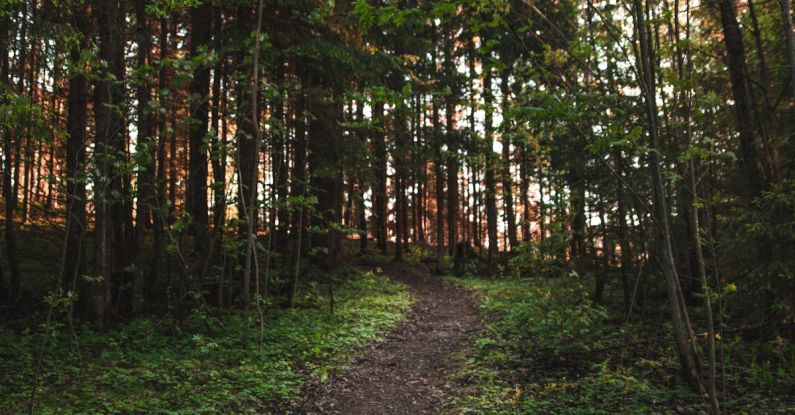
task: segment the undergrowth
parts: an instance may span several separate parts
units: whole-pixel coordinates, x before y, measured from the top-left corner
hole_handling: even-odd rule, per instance
[[[670,337],[670,327],[656,324],[625,323],[618,312],[613,313],[591,302],[586,286],[575,275],[561,278],[450,279],[455,283],[474,291],[484,314],[485,324],[472,347],[462,352],[464,364],[455,376],[465,387],[463,393],[446,409],[452,414],[647,414],[652,413],[695,414],[706,413],[707,408],[702,397],[682,387],[677,372],[678,365]],[[723,395],[724,413],[767,414],[795,412],[795,401],[791,392],[795,387],[795,348],[790,344],[778,344],[784,363],[773,369],[753,359],[764,345],[738,339],[727,339],[724,348],[727,361],[726,391]]]
[[[205,325],[206,317],[196,315],[179,324],[172,319],[136,319],[113,331],[100,333],[79,326],[75,340],[64,330],[51,334],[44,358],[36,408],[39,414],[110,413],[185,414],[234,413],[284,413],[307,380],[327,377],[361,347],[376,340],[403,318],[412,300],[404,286],[372,273],[359,273],[339,288],[336,295],[347,300],[336,304],[334,314],[330,315],[322,297],[318,296],[313,306],[299,309],[271,311],[266,320],[264,350],[257,352],[257,329],[252,330],[249,351],[241,347],[242,317],[239,312],[222,312],[216,316],[221,324]],[[27,413],[36,358],[42,333],[27,331],[19,334],[0,326],[0,413]]]

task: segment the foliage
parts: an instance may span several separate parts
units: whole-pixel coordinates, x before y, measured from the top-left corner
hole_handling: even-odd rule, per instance
[[[410,263],[419,263],[429,261],[435,259],[435,254],[429,249],[425,247],[418,245],[412,245],[409,250],[406,256],[406,261]]]
[[[732,233],[726,236],[722,254],[728,259],[724,267],[727,283],[736,283],[737,299],[741,304],[736,310],[745,310],[743,316],[737,316],[744,322],[764,320],[775,329],[784,328],[793,324],[795,316],[795,299],[792,295],[795,290],[795,256],[791,255],[795,247],[795,180],[788,180],[764,192],[745,208],[735,208],[731,215],[721,217],[723,224],[722,228]],[[747,313],[747,309],[760,298],[768,299],[763,307],[757,307],[755,313]]]
[[[700,396],[684,389],[678,375],[676,358],[654,324],[620,324],[611,319],[607,309],[591,304],[579,278],[573,275],[564,279],[453,279],[457,283],[475,291],[487,322],[473,346],[465,352],[464,365],[455,376],[469,385],[467,394],[458,397],[450,408],[451,412],[469,414],[589,414],[706,413],[707,409]],[[784,392],[795,384],[791,371],[795,365],[795,347],[780,338],[766,346],[737,338],[724,345],[728,365],[746,368],[728,372],[729,391],[725,405],[728,413],[784,413],[793,409]],[[670,328],[664,326],[662,332],[668,332]],[[766,348],[771,352],[759,355]]]
[[[403,286],[371,273],[360,273],[339,288],[339,296],[351,298],[337,305],[333,316],[327,313],[321,297],[314,306],[299,309],[270,311],[266,324],[264,352],[241,349],[239,334],[243,326],[240,312],[219,311],[216,316],[220,324],[209,327],[203,324],[207,317],[196,313],[182,323],[174,319],[156,318],[137,319],[108,333],[98,333],[82,326],[74,339],[64,333],[53,339],[45,357],[37,406],[41,414],[60,414],[93,412],[118,413],[281,413],[297,395],[307,378],[326,378],[359,348],[378,339],[383,333],[402,319],[411,300]],[[30,381],[41,334],[28,330],[18,334],[0,326],[0,372],[4,373],[0,386],[0,413],[17,413],[25,410],[30,393]],[[253,332],[251,343],[257,344]]]

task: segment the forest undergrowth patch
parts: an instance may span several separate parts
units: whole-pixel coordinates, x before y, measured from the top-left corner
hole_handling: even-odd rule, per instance
[[[462,352],[465,366],[454,376],[467,386],[448,409],[451,413],[476,414],[644,414],[652,413],[695,414],[707,413],[708,407],[704,398],[684,388],[677,372],[678,364],[670,336],[670,327],[659,322],[666,320],[625,323],[620,313],[591,302],[589,292],[577,276],[560,278],[450,279],[456,283],[475,292],[485,321],[484,327],[471,347]],[[780,359],[775,363],[759,363],[768,344],[737,338],[723,340],[725,378],[720,379],[725,414],[758,414],[793,413],[795,406],[791,392],[795,388],[793,345],[778,345]],[[658,314],[665,317],[665,310],[661,307]]]
[[[250,350],[241,347],[242,313],[237,311],[219,311],[213,315],[221,323],[208,330],[206,316],[194,315],[181,323],[167,318],[147,318],[135,319],[114,330],[101,333],[80,326],[75,340],[64,327],[46,330],[48,346],[44,357],[36,407],[39,414],[106,413],[152,413],[185,414],[218,413],[283,413],[299,395],[301,387],[309,378],[324,378],[341,366],[361,347],[377,340],[404,318],[412,300],[405,286],[370,272],[357,272],[338,288],[337,297],[348,299],[335,305],[334,315],[330,314],[323,296],[313,296],[315,303],[298,309],[270,311],[265,324],[264,348],[261,353],[257,351],[257,329],[251,329]],[[43,330],[26,330],[19,333],[0,325],[0,413],[27,413],[35,364]]]

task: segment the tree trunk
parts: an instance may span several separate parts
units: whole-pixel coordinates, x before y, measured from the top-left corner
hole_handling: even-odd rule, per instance
[[[455,92],[445,97],[445,120],[448,151],[447,162],[447,209],[448,253],[453,256],[458,237],[459,203],[459,172],[458,145],[459,137],[456,131],[455,120]],[[453,37],[452,28],[448,28],[445,38],[445,53],[444,68],[446,77],[451,80],[456,72],[453,61],[454,47],[455,42]]]
[[[509,246],[506,246],[506,251],[514,249],[518,246],[516,219],[514,208],[513,185],[513,180],[511,172],[511,155],[510,146],[511,146],[509,121],[503,118],[502,139],[502,171],[503,199]],[[507,113],[511,91],[509,83],[509,70],[504,70],[501,81],[502,104],[503,116]]]
[[[288,194],[288,184],[289,174],[286,153],[287,142],[284,103],[281,97],[277,97],[272,105],[273,109],[272,113],[271,143],[272,172],[274,187],[277,203],[272,209],[278,218],[278,223],[274,231],[276,236],[276,246],[284,246],[287,241],[287,233],[289,225],[289,210],[280,208],[282,203],[286,201]],[[279,60],[274,71],[274,81],[280,89],[284,80],[284,64]]]
[[[212,83],[211,118],[211,128],[209,149],[212,172],[212,193],[213,197],[212,212],[212,219],[213,227],[212,231],[211,254],[206,258],[204,267],[205,271],[215,265],[222,264],[225,252],[224,241],[224,234],[227,202],[226,193],[227,145],[227,90],[226,57],[222,47],[222,34],[224,30],[222,9],[214,5],[212,13],[213,50],[220,55],[213,69]],[[215,275],[214,288],[209,294],[214,294],[214,303],[219,307],[224,307],[224,283],[226,275],[226,270],[223,265]]]
[[[720,406],[717,397],[716,381],[717,377],[716,350],[716,335],[711,301],[712,293],[707,278],[704,259],[702,251],[698,209],[697,183],[695,169],[695,164],[692,158],[689,161],[689,183],[690,189],[693,195],[692,200],[693,204],[689,210],[690,214],[690,235],[694,248],[699,280],[702,286],[704,298],[704,304],[707,323],[708,339],[708,359],[710,372],[707,388],[713,415],[720,415]]]
[[[87,107],[88,78],[79,71],[69,78],[69,94],[67,100],[67,131],[68,135],[66,145],[66,239],[62,284],[68,290],[76,292],[80,283],[82,293],[77,298],[85,308],[86,293],[81,278],[86,272],[85,266],[84,235],[87,229],[86,212],[86,188],[85,183]],[[82,51],[89,46],[92,24],[88,7],[77,7],[74,14],[74,30],[80,37],[79,43],[70,45],[69,57],[71,65],[79,65]]]
[[[674,252],[669,220],[670,213],[668,209],[659,154],[660,150],[657,127],[658,125],[656,101],[656,88],[654,84],[654,60],[651,54],[651,43],[641,0],[634,0],[634,18],[641,52],[637,63],[642,74],[641,85],[645,105],[648,124],[648,134],[650,150],[648,154],[652,188],[654,217],[658,235],[659,258],[666,281],[676,348],[680,362],[683,376],[693,390],[700,392],[704,390],[703,380],[693,332],[681,288],[674,257]]]
[[[496,188],[495,171],[497,167],[493,149],[493,130],[492,126],[493,112],[492,76],[490,67],[486,67],[484,71],[483,97],[485,106],[485,113],[484,128],[485,138],[484,149],[486,156],[486,204],[488,236],[488,260],[489,274],[494,274],[498,250],[498,236],[496,200]]]
[[[94,238],[95,252],[94,265],[95,275],[102,281],[92,283],[91,309],[87,311],[90,318],[101,325],[106,322],[108,309],[112,303],[112,284],[116,276],[124,267],[123,261],[125,216],[123,203],[124,189],[118,163],[125,160],[125,129],[119,106],[124,103],[123,85],[125,68],[124,57],[124,4],[122,0],[102,0],[95,3],[99,40],[99,57],[107,63],[107,68],[102,68],[95,83],[94,100],[94,109],[96,130],[95,143],[95,155],[99,179],[95,185],[95,227]]]
[[[14,134],[10,130],[3,128],[3,158],[2,189],[5,213],[4,228],[5,252],[11,279],[7,292],[9,301],[17,301],[20,295],[21,275],[19,264],[14,221],[17,200],[17,185],[14,179],[15,171],[15,145]],[[10,20],[8,15],[0,15],[0,61],[0,83],[7,86],[9,79],[9,55],[10,49],[8,41],[9,37]]]
[[[155,296],[158,277],[160,273],[162,252],[164,251],[165,243],[164,239],[166,215],[166,161],[165,152],[168,139],[167,120],[165,113],[169,107],[169,72],[165,66],[161,66],[158,76],[158,107],[166,110],[157,115],[157,132],[158,136],[155,151],[156,164],[155,177],[153,215],[154,239],[153,254],[150,271],[147,275],[147,297],[151,298]],[[159,47],[159,61],[164,61],[169,55],[169,20],[164,18],[160,20]]]
[[[374,198],[374,210],[373,214],[375,221],[375,234],[377,247],[385,254],[387,250],[387,152],[386,148],[385,135],[382,129],[384,126],[383,116],[384,108],[384,103],[376,102],[373,106],[373,130],[375,177],[376,183],[373,196]]]
[[[357,226],[360,233],[360,237],[359,250],[361,254],[365,254],[367,250],[368,240],[368,227],[366,214],[365,195],[368,187],[367,176],[367,172],[370,167],[365,160],[365,165],[359,166],[356,176],[358,184],[356,195]],[[356,135],[363,149],[367,147],[367,142],[366,129],[362,126],[365,121],[364,114],[364,109],[365,101],[362,99],[356,102],[356,106],[355,121],[358,126]]]
[[[629,272],[632,261],[631,249],[628,238],[628,234],[626,218],[627,214],[626,207],[626,203],[624,199],[624,185],[622,180],[617,180],[616,187],[616,193],[618,232],[618,240],[621,253],[620,260],[620,276],[622,287],[623,298],[625,311],[629,314],[631,305],[631,288],[629,282]],[[615,170],[620,177],[623,173],[623,158],[620,148],[615,151]]]
[[[758,154],[758,142],[754,135],[750,110],[750,95],[746,72],[746,64],[745,49],[740,28],[736,18],[736,10],[733,0],[716,0],[720,11],[721,21],[734,102],[736,119],[740,142],[739,157],[742,163],[748,196],[752,197],[756,195],[767,186],[768,178]]]
[[[293,273],[288,302],[292,308],[295,304],[295,299],[298,287],[300,271],[300,261],[308,240],[306,229],[308,222],[308,215],[304,200],[306,196],[307,183],[306,166],[307,153],[308,149],[307,142],[305,111],[305,99],[303,91],[299,90],[294,99],[293,118],[295,119],[294,132],[295,141],[294,146],[294,160],[291,187],[292,198],[301,200],[300,206],[294,210],[291,226]]]
[[[17,205],[17,188],[16,183],[12,184],[12,176],[15,169],[12,160],[13,147],[16,144],[11,135],[6,133],[4,136],[4,144],[3,195],[5,206],[5,214],[4,229],[5,247],[9,270],[11,276],[8,291],[8,299],[13,302],[17,301],[21,295],[21,272],[19,266],[18,248],[16,242],[16,230],[14,222],[15,212]]]
[[[340,150],[341,134],[338,124],[342,117],[342,107],[336,92],[326,85],[322,78],[317,77],[310,80],[309,106],[312,117],[309,124],[309,169],[312,185],[317,196],[317,211],[321,221],[321,226],[326,229],[326,233],[313,235],[312,245],[323,247],[327,250],[323,257],[322,265],[327,272],[337,267],[340,252],[341,234],[336,228],[341,223],[342,217],[343,187]]]
[[[136,92],[137,106],[137,169],[138,192],[137,197],[135,228],[135,240],[133,252],[134,264],[133,287],[132,300],[133,312],[139,312],[144,300],[144,279],[143,248],[146,230],[150,223],[150,215],[154,200],[154,174],[155,162],[154,121],[150,107],[151,93],[151,82],[147,73],[138,79]],[[136,21],[136,31],[135,36],[138,49],[137,63],[140,69],[149,65],[151,44],[146,4],[143,0],[135,0],[134,5]]]
[[[520,195],[522,210],[521,228],[522,230],[522,240],[525,242],[532,242],[532,237],[530,229],[531,219],[531,209],[529,193],[529,175],[530,167],[528,157],[528,149],[526,143],[521,143],[520,146],[521,153],[520,170]]]
[[[445,241],[445,192],[444,161],[442,151],[442,137],[439,116],[439,106],[437,98],[432,98],[432,127],[434,139],[434,172],[436,207],[436,230],[435,234],[436,252],[436,273],[441,275],[444,265]]]
[[[210,85],[210,67],[204,63],[203,57],[209,50],[211,39],[212,7],[210,1],[202,1],[200,5],[190,8],[191,29],[189,40],[189,50],[190,58],[198,65],[195,69],[189,85],[189,112],[191,117],[189,131],[189,158],[186,201],[187,213],[191,216],[190,227],[194,242],[197,258],[205,258],[207,247],[207,238],[208,216],[207,193],[208,163],[206,139],[208,132],[209,101],[208,97]]]
[[[791,0],[779,0],[781,6],[784,29],[787,43],[789,66],[790,64],[790,87],[792,94],[792,98],[795,99],[795,37],[793,34],[793,27],[791,5]]]
[[[394,110],[395,152],[393,156],[393,163],[395,167],[395,202],[396,246],[395,261],[402,261],[406,242],[407,226],[407,216],[406,185],[407,177],[406,166],[408,162],[407,157],[407,146],[405,108],[399,104]],[[394,88],[399,85],[393,85]]]

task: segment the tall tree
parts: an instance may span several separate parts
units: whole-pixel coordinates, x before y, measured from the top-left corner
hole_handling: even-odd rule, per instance
[[[373,193],[374,203],[373,201],[374,232],[377,247],[385,254],[387,251],[387,202],[388,198],[387,189],[387,155],[386,138],[384,128],[384,103],[379,100],[374,100],[373,107],[373,124],[372,129],[373,133],[374,161],[373,160],[374,168],[375,184]]]
[[[712,4],[717,3],[723,32],[723,42],[726,49],[727,63],[729,69],[736,120],[740,143],[739,156],[743,166],[749,195],[754,196],[766,187],[769,177],[758,151],[759,143],[753,129],[753,121],[750,108],[751,100],[746,67],[746,54],[741,31],[736,16],[736,8],[733,0],[714,0]]]
[[[511,92],[510,79],[510,69],[506,68],[502,70],[501,85],[503,125],[501,129],[502,139],[502,169],[501,173],[503,190],[503,203],[506,220],[507,231],[509,244],[509,249],[516,249],[518,242],[516,219],[513,191],[513,179],[511,169],[512,162],[511,157],[511,133],[510,121],[507,116]]]
[[[684,378],[695,390],[704,391],[703,379],[693,331],[681,287],[674,256],[673,238],[671,234],[670,216],[659,152],[660,146],[658,134],[659,123],[658,119],[657,96],[654,73],[656,62],[652,53],[651,26],[647,23],[646,14],[649,10],[644,8],[641,0],[634,0],[633,17],[639,45],[638,68],[642,76],[640,82],[647,119],[647,134],[650,150],[648,154],[650,176],[652,187],[653,215],[657,232],[659,256],[663,273],[665,277],[674,332],[674,339]]]
[[[108,310],[112,303],[112,287],[115,279],[124,268],[125,234],[124,190],[122,175],[119,166],[126,163],[124,108],[125,103],[124,82],[125,76],[124,49],[125,5],[124,0],[102,0],[95,3],[99,49],[99,57],[103,63],[94,85],[95,147],[96,183],[94,183],[95,225],[94,273],[101,280],[92,285],[91,306],[87,313],[92,319],[101,324],[106,320]]]
[[[485,171],[487,228],[488,240],[488,256],[489,272],[492,273],[496,270],[497,254],[499,248],[496,198],[497,194],[496,189],[496,179],[497,161],[493,149],[493,113],[494,109],[493,104],[494,98],[492,90],[492,70],[490,62],[486,62],[484,66],[483,75],[483,97],[485,109],[484,126],[484,149],[486,162]]]
[[[137,112],[137,124],[136,173],[138,185],[135,226],[135,242],[132,255],[134,256],[133,295],[132,304],[135,311],[139,311],[145,297],[144,288],[145,267],[143,249],[147,229],[150,225],[152,208],[155,204],[155,122],[151,104],[151,92],[152,88],[151,77],[151,35],[148,17],[146,11],[146,3],[142,0],[135,0],[134,9],[136,21],[135,40],[138,45],[136,88]]]
[[[451,22],[445,29],[444,38],[444,75],[449,91],[445,99],[445,118],[447,153],[447,168],[446,172],[447,184],[447,209],[448,253],[454,254],[455,245],[458,239],[459,205],[459,142],[460,138],[456,130],[456,102],[458,97],[457,78],[457,72],[455,64],[455,42],[453,26]]]
[[[75,292],[78,283],[85,274],[85,259],[87,255],[84,249],[84,236],[87,230],[86,197],[86,144],[88,77],[84,74],[85,68],[83,54],[89,47],[92,28],[91,10],[85,4],[74,8],[71,18],[73,29],[80,41],[70,45],[69,58],[70,69],[66,127],[68,135],[66,145],[66,241],[64,249],[64,262],[62,280],[63,286]],[[84,292],[79,298],[85,298],[87,293]]]
[[[4,126],[2,130],[3,138],[3,173],[2,188],[4,203],[4,238],[6,255],[11,278],[7,292],[9,300],[15,301],[19,299],[21,292],[20,286],[21,282],[21,271],[19,267],[19,256],[16,242],[15,213],[17,205],[18,171],[19,167],[17,159],[19,154],[16,150],[18,144],[14,132]],[[4,88],[9,85],[10,71],[9,54],[10,48],[9,41],[10,19],[8,13],[3,13],[0,17],[0,60],[0,83]],[[2,104],[9,104],[4,96]]]
[[[208,168],[208,148],[207,144],[208,130],[210,74],[210,52],[212,13],[212,4],[208,1],[202,1],[199,5],[191,8],[191,27],[189,43],[189,53],[194,68],[189,87],[189,111],[191,116],[189,134],[189,161],[187,187],[187,212],[191,217],[191,227],[197,252],[204,253],[206,249],[208,218],[207,190]]]

